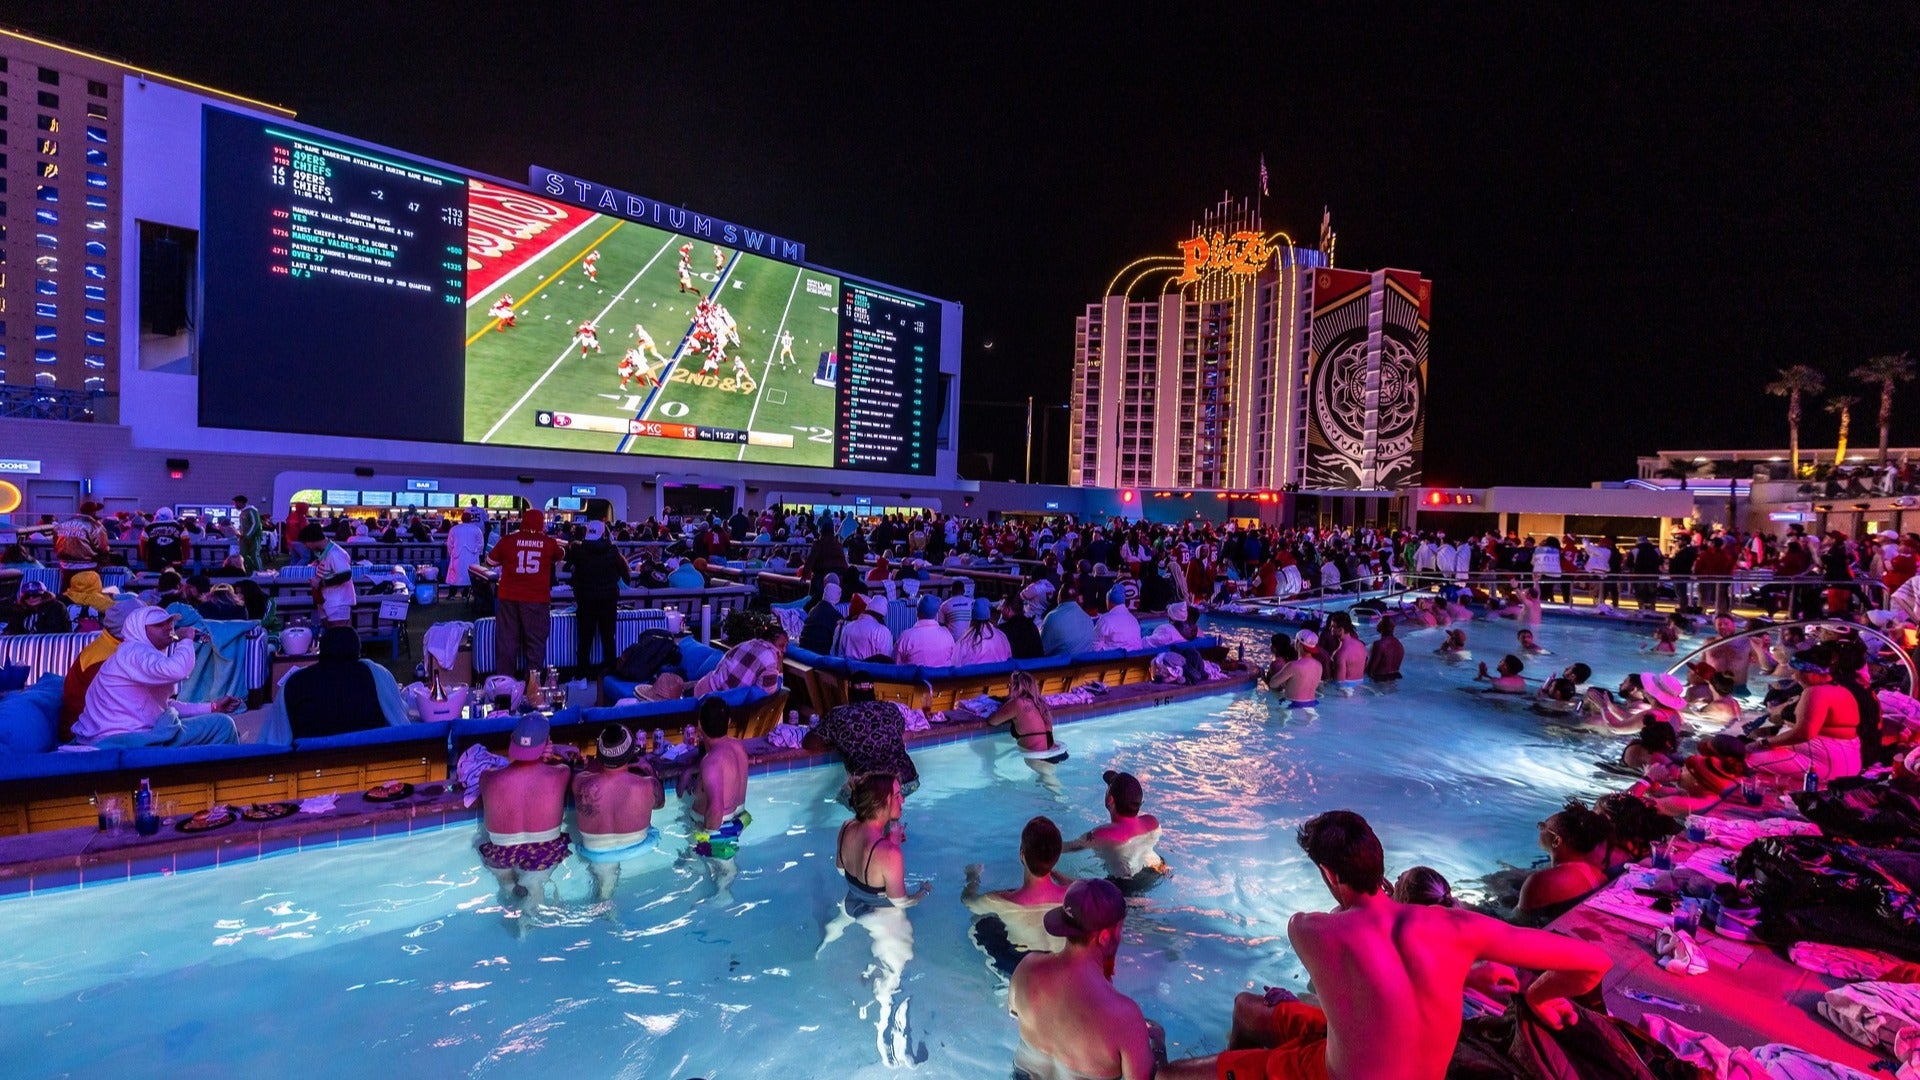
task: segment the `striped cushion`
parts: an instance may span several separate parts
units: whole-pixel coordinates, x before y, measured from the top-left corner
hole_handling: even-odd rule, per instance
[[[574,666],[576,662],[577,636],[575,612],[556,612],[552,617],[546,663],[558,667]],[[666,627],[665,611],[656,609],[616,611],[616,648],[623,650],[635,643],[643,630]],[[473,633],[473,669],[478,674],[493,674],[495,661],[495,618],[488,616],[475,621]]]

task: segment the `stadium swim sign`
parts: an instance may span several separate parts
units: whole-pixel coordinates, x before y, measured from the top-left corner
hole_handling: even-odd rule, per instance
[[[536,192],[599,212],[618,216],[770,258],[801,264],[805,263],[805,244],[792,240],[553,171],[536,165],[530,169],[530,184]]]

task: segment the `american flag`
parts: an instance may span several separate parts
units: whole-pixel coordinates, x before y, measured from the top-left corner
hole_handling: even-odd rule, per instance
[[[1263,152],[1260,157],[1259,174],[1261,193],[1263,197],[1270,197],[1269,182],[1269,175]]]

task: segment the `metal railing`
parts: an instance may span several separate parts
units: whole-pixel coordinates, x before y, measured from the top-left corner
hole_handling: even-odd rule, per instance
[[[1876,627],[1832,618],[1824,618],[1773,624],[1708,641],[1675,660],[1668,670],[1669,675],[1679,673],[1695,660],[1713,649],[1727,644],[1793,628],[1813,629],[1827,627],[1855,632],[1883,643],[1907,673],[1909,694],[1920,687],[1920,671],[1899,641]]]

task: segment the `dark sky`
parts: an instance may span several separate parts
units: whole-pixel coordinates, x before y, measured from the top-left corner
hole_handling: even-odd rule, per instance
[[[1073,318],[1132,257],[1167,251],[1223,189],[1251,195],[1262,152],[1273,176],[1266,223],[1310,238],[1324,203],[1333,207],[1341,266],[1415,268],[1435,280],[1427,475],[1432,482],[1578,483],[1630,475],[1633,454],[1661,448],[1784,446],[1784,405],[1761,392],[1774,367],[1809,362],[1839,377],[1870,354],[1915,349],[1920,225],[1920,6],[1712,5],[1576,18],[1547,5],[1347,9],[1337,16],[1174,5],[1151,21],[1108,8],[1064,15],[1033,3],[986,14],[921,16],[914,5],[817,5],[742,22],[702,17],[699,5],[352,5],[392,11],[340,21],[323,5],[0,4],[0,21],[297,109],[305,122],[521,181],[535,162],[800,238],[823,264],[958,300],[967,306],[966,399],[1066,401]],[[971,408],[963,417],[963,445],[1002,452],[1001,472],[1019,466],[1018,414]],[[1920,385],[1896,409],[1894,444],[1920,445]],[[1832,419],[1814,410],[1805,439],[1830,445]]]

